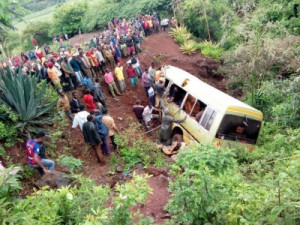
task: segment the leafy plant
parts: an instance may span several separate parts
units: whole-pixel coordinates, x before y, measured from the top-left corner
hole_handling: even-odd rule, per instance
[[[79,2],[75,3],[66,3],[57,8],[56,9],[53,16],[53,20],[54,24],[53,29],[55,33],[59,34],[61,33],[74,34],[78,32],[78,30],[82,28],[82,19],[86,11],[87,7],[87,5],[83,3]]]
[[[17,197],[17,193],[22,189],[20,184],[19,179],[22,177],[18,174],[15,172],[21,169],[18,167],[8,167],[10,168],[6,168],[0,171],[0,201],[8,201],[12,201],[13,198]]]
[[[82,161],[73,157],[69,156],[61,155],[58,159],[58,163],[62,166],[67,168],[69,172],[73,173],[76,172],[81,171],[82,167]]]
[[[52,41],[52,36],[50,32],[51,30],[51,23],[49,22],[37,22],[27,26],[22,32],[21,37],[22,42],[23,50],[28,50],[33,49],[34,46],[33,46],[31,41],[32,37],[33,36],[34,36],[37,42],[37,45],[42,46],[43,46],[44,43],[48,43]]]
[[[153,141],[143,138],[141,134],[141,129],[136,123],[130,122],[128,123],[130,124],[129,128],[117,137],[117,142],[120,147],[120,149],[118,152],[122,158],[122,160],[124,163],[124,170],[127,171],[131,169],[135,164],[141,163],[146,167],[154,163],[159,161],[163,161],[163,155],[158,149],[156,145]]]
[[[189,41],[186,41],[180,46],[180,50],[184,53],[190,55],[196,52],[197,50],[196,42],[191,40],[187,40]]]
[[[18,115],[18,119],[16,127],[22,134],[27,133],[29,136],[29,133],[35,131],[42,126],[52,123],[53,117],[53,110],[57,100],[48,103],[49,99],[45,99],[45,93],[48,88],[46,82],[43,82],[40,89],[38,89],[37,78],[33,77],[23,76],[19,74],[13,75],[8,71],[7,75],[0,74],[2,81],[0,84],[0,103],[4,104],[11,110]]]
[[[212,43],[212,42],[205,41],[198,44],[198,48],[200,49],[202,55],[208,57],[210,57],[214,59],[219,60],[223,52],[223,49],[219,47],[219,46]]]
[[[185,26],[181,26],[181,27],[170,28],[169,35],[170,33],[170,36],[174,38],[175,42],[180,43],[178,44],[182,44],[187,41],[192,37],[192,34],[188,32],[187,28]]]

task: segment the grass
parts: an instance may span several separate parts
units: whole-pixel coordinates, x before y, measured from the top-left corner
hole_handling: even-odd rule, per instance
[[[56,7],[57,6],[53,6],[49,7],[37,12],[31,13],[27,15],[23,18],[23,21],[18,21],[14,22],[14,26],[16,27],[17,31],[22,32],[29,24],[41,21],[47,21],[52,20],[52,16]]]

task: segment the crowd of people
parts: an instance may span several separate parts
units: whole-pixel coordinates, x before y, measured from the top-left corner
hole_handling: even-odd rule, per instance
[[[118,131],[113,118],[108,113],[108,108],[105,95],[100,81],[107,85],[112,97],[121,96],[128,91],[126,80],[130,83],[131,90],[136,90],[139,81],[141,83],[149,100],[149,104],[145,107],[141,105],[141,100],[137,100],[136,105],[133,106],[133,110],[138,120],[148,131],[151,127],[152,120],[159,116],[154,111],[161,112],[159,99],[164,94],[164,81],[162,69],[153,62],[146,68],[142,69],[138,56],[142,49],[142,38],[162,29],[166,30],[169,25],[173,26],[176,21],[173,17],[170,23],[166,18],[160,21],[155,12],[152,16],[140,16],[128,23],[126,19],[115,19],[109,22],[107,30],[91,39],[89,44],[84,45],[76,44],[73,49],[61,46],[58,53],[53,52],[46,43],[43,49],[35,45],[35,51],[29,55],[22,53],[20,57],[13,58],[9,63],[12,73],[37,77],[39,81],[46,80],[59,95],[57,106],[58,111],[61,116],[66,116],[74,129],[79,128],[82,132],[85,142],[95,150],[100,163],[105,163],[105,155],[109,155],[111,151],[119,148],[115,141],[115,135]],[[29,165],[38,168],[41,174],[54,169],[54,161],[46,158],[45,150],[42,143],[46,135],[39,132],[34,139],[28,140],[26,147]],[[171,124],[174,120],[168,114],[167,110],[164,110],[165,125],[162,126],[160,138],[161,142],[168,142],[170,137],[169,131]]]

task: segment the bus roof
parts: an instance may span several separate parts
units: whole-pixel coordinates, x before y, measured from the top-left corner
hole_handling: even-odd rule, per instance
[[[249,114],[253,115],[258,118],[262,119],[262,113],[258,110],[236,99],[221,91],[202,81],[193,75],[179,68],[172,66],[164,66],[163,69],[166,78],[174,83],[184,90],[191,94],[194,97],[200,100],[204,103],[222,112],[225,112],[229,110],[241,112],[245,114]],[[186,81],[186,84],[183,88],[182,84]]]

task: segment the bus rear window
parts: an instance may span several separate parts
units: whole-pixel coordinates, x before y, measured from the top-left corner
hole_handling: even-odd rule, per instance
[[[227,140],[239,141],[239,142],[251,144],[256,144],[256,143],[261,126],[261,122],[256,120],[250,119],[246,117],[237,116],[233,115],[225,115],[221,123],[217,133],[216,138]]]

